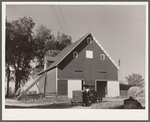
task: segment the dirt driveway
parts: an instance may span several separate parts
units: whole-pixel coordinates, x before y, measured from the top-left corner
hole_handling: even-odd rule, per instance
[[[42,99],[41,101],[39,100],[37,101],[33,100],[24,102],[20,101],[18,101],[7,99],[5,103],[5,107],[6,109],[21,108],[26,108],[43,109],[123,109],[124,100],[128,98],[127,97],[111,98],[104,98],[102,102],[93,103],[89,106],[82,106],[82,104],[78,103],[77,105],[73,105],[73,107],[70,103],[71,99],[69,99],[65,97],[58,97],[60,98],[52,97],[54,98],[50,98],[45,100]],[[144,108],[145,106],[145,98],[137,98],[137,100],[141,103]]]
[[[104,98],[102,102],[93,103],[89,106],[82,106],[82,104],[78,103],[77,105],[73,105],[73,107],[70,103],[70,99],[62,98],[56,100],[51,98],[51,100],[49,101],[40,102],[35,101],[25,102],[21,102],[13,100],[6,100],[6,102],[5,107],[9,109],[16,108],[32,108],[37,109],[35,108],[40,109],[107,109],[116,108],[120,109],[123,108],[123,100],[127,98]]]

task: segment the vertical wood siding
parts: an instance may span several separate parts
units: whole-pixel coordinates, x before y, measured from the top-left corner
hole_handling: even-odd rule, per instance
[[[68,88],[68,84],[67,80],[58,80],[58,95],[68,95],[68,89],[67,86]]]
[[[45,76],[38,82],[39,88],[41,93],[44,93],[45,85],[45,80],[46,76]]]
[[[46,83],[46,88],[45,92],[48,93],[56,93],[56,68],[53,69],[47,72]]]

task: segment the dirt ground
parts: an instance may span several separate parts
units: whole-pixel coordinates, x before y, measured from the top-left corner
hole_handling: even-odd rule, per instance
[[[93,103],[89,106],[82,106],[82,104],[81,103],[77,103],[77,105],[71,105],[70,103],[71,99],[67,99],[66,97],[58,97],[60,98],[55,99],[57,98],[50,98],[43,101],[44,100],[37,100],[39,101],[34,100],[28,101],[19,101],[8,99],[6,99],[5,106],[6,109],[21,108],[26,108],[43,109],[123,109],[124,100],[128,98],[124,97],[116,98],[104,98],[102,102],[99,102]],[[138,98],[138,101],[143,105],[141,106],[145,107],[145,99],[141,98]]]

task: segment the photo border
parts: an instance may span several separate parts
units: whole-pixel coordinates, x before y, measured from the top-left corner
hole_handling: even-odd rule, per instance
[[[29,121],[30,120],[48,120],[45,118],[41,118],[35,119],[35,117],[31,117],[31,119],[29,119],[30,115],[31,115],[38,110],[28,109],[31,111],[26,112],[27,109],[21,110],[22,109],[10,109],[12,110],[5,109],[4,99],[5,101],[4,92],[4,87],[3,87],[5,82],[3,81],[6,78],[4,77],[5,75],[3,70],[5,70],[5,50],[5,42],[4,44],[5,36],[5,26],[4,28],[5,23],[5,19],[4,14],[5,16],[4,9],[5,9],[4,4],[5,3],[5,6],[7,3],[12,4],[24,4],[24,3],[24,2],[17,1],[17,2],[14,1],[12,2],[2,2],[2,22],[2,41],[1,46],[2,44],[2,53],[3,53],[1,57],[2,61],[2,81],[2,92],[3,94],[1,95],[2,101],[2,114],[3,120],[13,120],[11,117],[6,119],[4,118],[8,115],[11,115],[18,111],[19,110],[19,114],[25,116],[25,118],[19,118],[15,117],[14,120],[26,120],[27,117]],[[148,41],[149,37],[148,31],[149,31],[148,13],[149,4],[147,2],[146,7],[147,5],[147,10],[146,17],[147,15],[146,24],[146,31],[147,29],[146,38],[146,70],[145,74],[146,76],[145,78],[147,82],[149,79],[149,75],[148,77],[149,71],[149,61],[148,63],[149,55],[149,49],[148,47],[149,43]],[[85,118],[88,116],[80,113],[85,113],[85,110],[80,110],[82,109],[77,110],[59,110],[60,109],[57,110],[53,110],[53,113],[56,115],[58,110],[62,113],[65,111],[68,116],[76,115],[79,114],[79,116],[73,119],[73,120],[86,120]],[[149,102],[149,88],[145,87],[146,95],[147,96],[146,98],[147,100],[145,101],[147,106],[145,110],[142,110],[141,110],[137,112],[137,110],[129,110],[130,113],[130,116],[136,116],[134,119],[130,118],[129,120],[136,120],[135,118],[139,117],[144,114],[146,115],[149,109],[148,100]],[[95,114],[95,111],[97,112],[96,113],[100,111],[110,116],[114,115],[114,110],[113,110],[104,109],[102,110],[88,110],[91,112]],[[72,119],[72,118],[67,118],[63,116],[59,119],[58,118],[53,116],[53,118],[49,118],[47,119],[53,120],[72,120]],[[49,116],[49,112],[51,112],[51,110],[43,109],[45,110],[37,109],[42,113],[37,113],[39,114],[43,113],[48,116]],[[98,117],[94,116],[92,118],[88,118],[87,120],[100,120]],[[124,113],[120,112],[123,110],[115,110],[116,111],[119,113],[121,113],[125,116],[128,116],[129,114]],[[117,120],[127,120],[126,118],[120,118],[119,115]],[[110,118],[104,119],[104,118],[101,120],[115,120],[117,119]],[[126,4],[128,3],[132,4],[132,2],[120,2]],[[26,0],[25,4],[27,4],[26,2],[29,2],[29,4],[32,4],[30,1],[27,1]],[[149,86],[149,85],[148,81],[145,86]],[[141,116],[141,119],[139,118],[138,120],[144,120]],[[35,2],[34,2],[32,3],[34,4],[38,4]],[[116,2],[109,2],[110,4]],[[140,4],[143,3],[145,2],[140,2]],[[93,4],[94,2],[90,3]],[[145,113],[144,111],[145,111],[147,112]],[[46,3],[45,1],[44,4]],[[57,2],[60,3],[62,2]],[[72,1],[71,4],[73,3]],[[143,112],[142,114],[141,111]],[[147,118],[148,120],[148,115]],[[139,3],[138,1],[137,3]],[[38,116],[37,114],[36,116]],[[48,112],[45,112],[46,111]]]

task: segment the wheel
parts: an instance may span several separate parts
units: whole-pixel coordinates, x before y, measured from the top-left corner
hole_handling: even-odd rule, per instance
[[[100,102],[100,97],[97,97],[97,101]]]
[[[73,102],[72,99],[70,104],[72,105],[70,106],[73,106]]]
[[[82,106],[85,106],[84,102],[83,104],[82,102]]]
[[[88,106],[90,105],[90,100],[87,96],[85,105]]]
[[[100,97],[99,98],[99,102],[102,102],[102,99],[104,98]]]
[[[73,102],[71,102],[70,105],[73,106]]]

